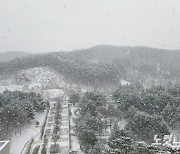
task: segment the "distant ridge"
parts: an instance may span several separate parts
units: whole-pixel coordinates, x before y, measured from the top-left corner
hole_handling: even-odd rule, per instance
[[[176,83],[180,83],[180,50],[171,50],[159,49],[147,47],[131,47],[127,46],[121,47],[109,45],[99,45],[91,48],[86,49],[82,49],[69,52],[55,52],[36,55],[25,57],[27,54],[23,55],[22,53],[18,55],[24,56],[24,57],[4,62],[0,62],[0,75],[12,74],[18,71],[36,67],[47,67],[54,70],[65,77],[65,78],[73,83],[77,83],[82,84],[88,86],[90,85],[94,87],[104,87],[108,88],[111,86],[116,86],[116,87],[120,84],[121,78],[131,83],[140,83],[146,86],[172,84]]]
[[[22,51],[6,51],[8,52],[4,52],[0,53],[0,61],[6,61],[18,58],[26,57],[30,55],[35,55],[33,53],[29,53]]]

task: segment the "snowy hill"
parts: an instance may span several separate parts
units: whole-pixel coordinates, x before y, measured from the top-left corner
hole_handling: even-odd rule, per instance
[[[1,79],[0,82],[0,92],[1,92],[7,89],[10,90],[31,91],[33,91],[41,93],[42,89],[44,90],[49,89],[57,89],[62,88],[65,86],[65,82],[63,77],[58,74],[47,68],[39,67],[40,68],[35,68],[24,70],[19,71],[14,75],[12,75],[6,78]]]
[[[64,76],[68,82],[79,84],[86,86],[90,86],[95,88],[99,87],[104,89],[111,86],[119,86],[121,83],[121,78],[132,83],[141,83],[145,86],[161,85],[172,84],[179,82],[180,74],[180,69],[179,65],[180,57],[180,50],[168,50],[145,47],[119,47],[115,46],[99,45],[91,48],[73,51],[74,52],[57,52],[26,57],[9,61],[10,62],[0,62],[0,74],[6,75],[8,74],[10,75],[19,71],[39,67],[47,67],[51,69]]]

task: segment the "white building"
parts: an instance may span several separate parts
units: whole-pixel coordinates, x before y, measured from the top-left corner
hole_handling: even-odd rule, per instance
[[[10,154],[10,142],[8,141],[0,141],[0,154]]]

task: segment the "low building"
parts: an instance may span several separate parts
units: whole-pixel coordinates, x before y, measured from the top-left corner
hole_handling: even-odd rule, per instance
[[[10,142],[8,141],[0,141],[0,154],[10,154]]]

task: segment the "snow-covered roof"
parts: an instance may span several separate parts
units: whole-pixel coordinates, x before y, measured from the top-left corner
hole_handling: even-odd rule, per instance
[[[0,141],[0,151],[10,142],[8,141]]]

